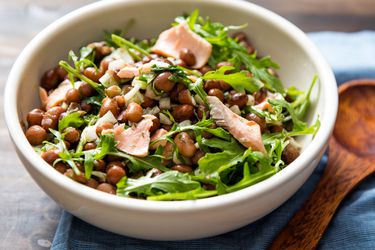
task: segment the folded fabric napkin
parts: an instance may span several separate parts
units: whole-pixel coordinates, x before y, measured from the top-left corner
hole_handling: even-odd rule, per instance
[[[54,250],[67,249],[172,249],[266,249],[278,233],[287,223],[294,213],[298,210],[317,184],[326,164],[327,157],[325,155],[321,162],[308,180],[299,191],[281,206],[270,214],[257,221],[242,228],[219,236],[196,240],[184,241],[148,241],[122,236],[105,231],[88,224],[66,212],[62,214],[52,246]],[[319,246],[320,249],[375,249],[375,176],[371,176],[366,180],[352,193],[343,202],[322,239]],[[338,84],[348,80],[360,78],[375,78],[375,31],[364,31],[355,33],[346,33],[328,32],[310,33],[310,37],[322,51],[334,70]]]

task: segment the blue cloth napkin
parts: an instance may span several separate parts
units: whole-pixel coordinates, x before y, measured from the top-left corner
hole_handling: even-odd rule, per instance
[[[294,213],[298,210],[317,184],[326,164],[327,159],[325,155],[321,162],[308,180],[297,193],[281,206],[270,214],[257,221],[242,228],[219,236],[196,240],[184,241],[148,241],[122,236],[105,231],[88,224],[66,212],[63,213],[54,238],[52,246],[53,250],[68,249],[155,249],[266,249],[278,233],[287,223]],[[319,249],[375,249],[375,176],[371,176],[366,180],[352,193],[345,199],[319,244]],[[308,35],[321,50],[335,71],[336,78],[339,84],[351,79],[364,78],[375,78],[375,31],[363,31],[354,33],[321,32]]]

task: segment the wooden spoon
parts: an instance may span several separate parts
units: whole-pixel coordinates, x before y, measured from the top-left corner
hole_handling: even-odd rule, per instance
[[[375,80],[356,80],[344,84],[339,87],[339,103],[338,114],[332,137],[330,138],[329,143],[328,163],[320,180],[314,191],[304,205],[293,217],[286,226],[275,239],[269,249],[315,249],[339,205],[346,195],[357,185],[367,177],[375,172]]]

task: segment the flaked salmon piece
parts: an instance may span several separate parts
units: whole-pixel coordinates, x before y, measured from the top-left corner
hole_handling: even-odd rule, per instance
[[[171,159],[173,156],[174,147],[172,143],[168,141],[167,142],[165,148],[164,146],[164,150],[162,154],[162,156],[165,158],[162,160],[162,164],[167,165],[171,162]]]
[[[123,78],[133,78],[140,75],[139,69],[137,67],[128,65],[124,67],[117,73],[117,75],[118,77]]]
[[[161,137],[168,133],[168,131],[162,128],[157,130],[156,130],[154,134],[151,137],[151,143],[155,141]],[[150,147],[151,150],[155,150],[160,146],[165,147],[168,141],[166,140],[161,140],[152,145]]]
[[[45,105],[46,109],[47,110],[62,103],[62,102],[66,101],[66,94],[69,90],[73,88],[73,86],[71,82],[67,79],[65,80],[59,84],[59,86],[51,92],[45,100],[43,100],[41,99],[42,102],[45,101]],[[78,87],[83,83],[78,81],[74,83],[74,88],[78,89]],[[45,96],[42,97],[45,98]]]
[[[192,67],[195,68],[200,68],[205,65],[208,61],[209,57],[211,56],[212,46],[209,42],[192,31],[186,23],[182,23],[165,31],[160,34],[156,43],[151,50],[155,53],[164,56],[169,57],[179,58],[182,49],[188,49],[194,54],[196,62]]]
[[[48,99],[48,94],[46,90],[44,88],[40,87],[39,88],[39,99],[40,97],[41,104],[44,110],[46,107],[46,106]]]
[[[210,112],[211,116],[215,121],[218,126],[226,128],[233,137],[238,140],[241,144],[247,148],[250,148],[254,151],[259,151],[265,153],[266,151],[262,140],[260,126],[256,122],[248,120],[238,115],[233,112],[220,101],[217,97],[213,96],[208,96],[207,99],[210,106]]]
[[[73,87],[70,81],[69,80],[65,80],[59,84],[59,86],[50,93],[46,101],[46,108],[47,110],[51,108],[60,104],[66,100],[66,97],[65,97],[68,90],[72,89]]]
[[[108,70],[111,70],[116,72],[120,70],[128,64],[123,60],[121,59],[116,59],[114,60],[110,62],[109,62],[108,66]]]
[[[150,133],[149,131],[153,124],[152,120],[147,117],[142,120],[134,127],[129,128],[124,130],[124,125],[119,126],[114,129],[114,135],[115,139],[118,143],[117,148],[122,151],[131,155],[139,157],[144,157],[148,155],[150,140]]]

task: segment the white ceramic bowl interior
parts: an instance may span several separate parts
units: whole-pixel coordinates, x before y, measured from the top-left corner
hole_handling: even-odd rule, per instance
[[[267,10],[247,2],[218,0],[204,1],[192,0],[188,1],[160,0],[132,0],[130,1],[103,1],[84,7],[69,14],[58,20],[46,28],[30,42],[21,54],[11,70],[6,87],[5,96],[5,108],[6,122],[20,158],[30,174],[44,191],[64,208],[81,219],[104,229],[121,234],[146,239],[166,240],[189,239],[212,236],[238,228],[254,221],[269,213],[293,195],[311,174],[321,157],[335,120],[337,107],[337,92],[335,79],[330,68],[317,49],[302,31],[281,17]],[[316,73],[320,77],[320,82],[313,92],[313,101],[308,120],[313,122],[319,114],[321,121],[321,128],[312,142],[309,135],[300,141],[305,145],[302,155],[285,169],[269,179],[248,188],[226,195],[199,200],[166,202],[157,202],[118,197],[94,190],[70,180],[53,169],[38,156],[25,138],[20,122],[32,108],[39,106],[38,93],[39,80],[44,71],[56,65],[60,59],[66,59],[69,49],[78,49],[89,42],[103,40],[103,30],[122,29],[131,18],[136,22],[127,35],[142,38],[156,37],[159,33],[170,26],[176,16],[193,11],[196,7],[200,9],[202,15],[223,23],[236,25],[249,23],[245,30],[260,55],[270,55],[281,67],[279,75],[286,86],[294,85],[301,89],[307,89]]]

